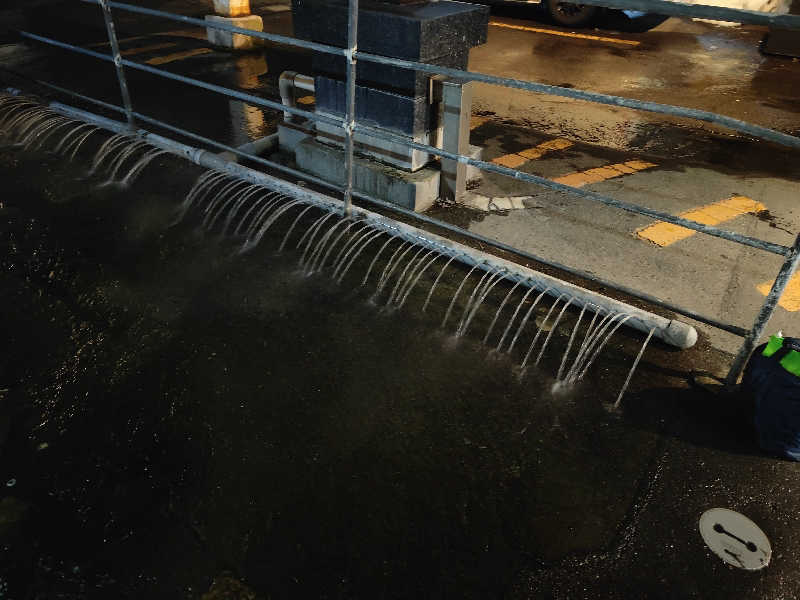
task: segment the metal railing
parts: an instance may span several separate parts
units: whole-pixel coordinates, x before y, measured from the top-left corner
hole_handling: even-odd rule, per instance
[[[800,137],[791,135],[712,112],[621,97],[415,62],[357,51],[358,0],[348,0],[348,24],[347,47],[343,48],[285,36],[246,29],[215,21],[208,21],[108,0],[79,0],[101,6],[112,54],[105,54],[28,32],[19,32],[23,37],[114,63],[124,106],[119,107],[43,81],[38,84],[125,115],[131,131],[138,120],[227,151],[273,169],[342,193],[342,214],[350,214],[354,197],[438,227],[562,270],[744,338],[727,376],[728,384],[735,383],[756,343],[761,337],[787,285],[800,264],[800,234],[791,246],[785,246],[701,223],[556,182],[514,169],[457,154],[358,124],[355,118],[356,64],[358,60],[456,78],[596,103],[709,122],[750,136],[800,150]],[[530,253],[439,220],[416,213],[359,192],[353,188],[353,137],[358,131],[445,158],[623,210],[652,218],[784,257],[784,262],[752,326],[748,329],[703,315],[617,283],[603,280],[589,273]],[[275,43],[343,56],[346,61],[346,107],[344,121],[256,96],[121,58],[111,8],[244,35]],[[335,125],[343,129],[345,142],[345,184],[340,186],[174,126],[134,111],[128,90],[124,66],[221,94],[250,104],[293,114],[312,121]],[[704,5],[689,5],[669,0],[583,0],[584,3],[620,9],[630,9],[667,15],[722,20],[800,30],[800,16],[766,13]]]

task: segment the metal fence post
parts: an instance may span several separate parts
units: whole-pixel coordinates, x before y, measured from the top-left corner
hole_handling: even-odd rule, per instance
[[[353,142],[355,123],[355,96],[356,74],[356,60],[355,55],[357,48],[358,6],[358,0],[349,0],[348,9],[348,47],[346,53],[347,66],[346,77],[346,115],[344,128],[345,140],[345,187],[343,201],[343,216],[349,216],[352,208],[353,176]]]
[[[132,130],[135,126],[132,105],[126,78],[123,68],[121,55],[108,0],[100,0],[100,5],[103,12],[108,37],[112,52],[113,59],[119,84],[122,100],[128,124]]]
[[[726,378],[726,384],[730,386],[735,385],[751,353],[763,334],[786,287],[797,270],[800,263],[800,234],[799,234],[789,252],[759,312],[753,327],[746,336]]]

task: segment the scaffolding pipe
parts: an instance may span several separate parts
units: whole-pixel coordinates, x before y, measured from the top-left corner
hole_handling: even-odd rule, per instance
[[[482,161],[466,156],[445,151],[431,146],[414,142],[404,137],[395,135],[385,130],[378,132],[373,128],[355,125],[353,129],[375,136],[465,164],[469,164],[486,171],[493,172],[545,187],[577,196],[630,212],[647,216],[706,234],[784,256],[790,251],[788,247],[704,224],[645,207],[601,195],[587,190],[566,185],[541,177],[499,165]],[[326,122],[347,130],[347,122],[319,114],[301,110],[223,87],[123,59],[124,65],[215,92],[253,104],[290,112],[307,118],[313,121]],[[21,36],[106,60],[111,60],[108,56],[69,44],[27,32],[20,31]],[[800,138],[787,136],[797,141],[800,148]]]
[[[785,289],[796,272],[800,263],[800,235],[798,235],[772,286],[768,295],[758,314],[751,330],[746,336],[726,378],[726,385],[733,386],[737,383],[739,376],[743,370],[747,361],[755,346],[762,337],[780,299]]]
[[[655,328],[654,336],[671,345],[683,349],[692,347],[698,338],[695,328],[680,321],[668,319],[525,267],[406,224],[395,221],[360,207],[352,207],[352,216],[366,221],[373,227],[458,259],[463,263],[490,272],[505,270],[510,281],[547,289],[549,294],[556,296],[566,294],[574,297],[573,304],[594,311],[600,309],[632,315],[625,323],[645,334]],[[187,145],[139,128],[134,135],[154,146],[206,168],[215,170],[273,190],[332,212],[342,212],[342,203],[330,197],[227,160],[214,153]],[[115,133],[129,132],[125,124],[53,101],[49,107],[61,115],[92,123]]]
[[[98,0],[103,14],[107,32],[107,35],[112,53],[112,59],[114,64],[122,101],[129,127],[132,129],[135,127],[132,104],[126,77],[122,64],[122,59],[112,15],[108,4],[108,0]]]
[[[390,211],[456,234],[497,249],[511,253],[523,259],[533,261],[559,270],[605,288],[613,290],[691,319],[743,338],[747,335],[749,330],[734,324],[727,323],[615,282],[611,282],[592,273],[545,258],[502,242],[425,215],[373,197],[354,190],[352,196]],[[279,171],[303,181],[316,184],[323,188],[338,192],[344,191],[341,186],[250,153],[242,147],[237,148],[134,111],[134,115],[140,122],[147,123],[230,154]],[[43,81],[31,79],[31,81],[48,88],[120,113],[125,113],[122,108]],[[21,91],[8,87],[5,91],[16,96]]]
[[[348,0],[348,47],[345,55],[347,64],[346,79],[345,85],[346,89],[346,114],[344,128],[345,146],[344,150],[345,160],[345,187],[343,197],[343,214],[347,216],[351,215],[353,188],[354,151],[355,112],[356,66],[358,15],[358,0]]]

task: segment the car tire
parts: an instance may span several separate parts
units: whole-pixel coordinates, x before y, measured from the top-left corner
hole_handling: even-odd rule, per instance
[[[592,23],[599,11],[599,7],[577,3],[561,2],[557,0],[546,0],[545,7],[551,19],[557,24],[566,27],[584,27]]]

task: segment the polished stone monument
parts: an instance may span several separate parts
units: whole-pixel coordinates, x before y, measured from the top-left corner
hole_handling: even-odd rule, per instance
[[[439,185],[427,179],[439,179],[438,166],[430,164],[433,158],[429,153],[412,149],[406,145],[381,139],[382,131],[420,143],[441,146],[440,119],[432,98],[431,73],[359,60],[356,67],[356,119],[358,124],[374,129],[375,135],[359,132],[354,136],[354,146],[357,153],[398,169],[396,177],[402,179],[414,172],[414,181],[426,180],[428,189]],[[360,2],[357,45],[360,52],[460,69],[467,69],[470,48],[486,42],[489,10],[485,6],[443,0],[431,2]],[[338,47],[346,47],[348,31],[348,8],[346,0],[292,0],[295,37]],[[344,57],[314,51],[312,58],[317,113],[342,119],[346,109],[346,62]],[[330,147],[341,147],[344,139],[341,128],[318,122],[313,142],[306,140],[297,155],[298,166],[318,172],[323,154],[333,166],[337,159],[331,155]],[[375,168],[384,176],[387,169]]]

